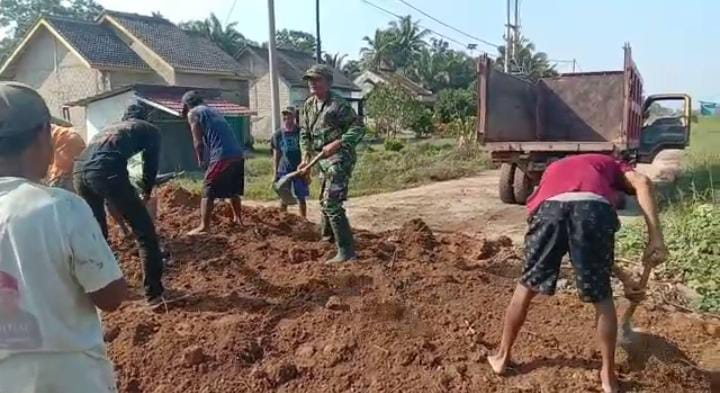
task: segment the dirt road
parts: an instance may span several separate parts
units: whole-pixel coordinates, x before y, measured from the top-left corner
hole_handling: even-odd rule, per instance
[[[478,176],[430,184],[396,192],[379,194],[363,197],[351,198],[347,205],[349,216],[354,227],[376,231],[382,231],[396,228],[409,220],[420,217],[436,232],[453,232],[476,233],[491,236],[504,235],[510,237],[516,243],[520,241],[524,232],[526,223],[526,212],[523,206],[502,204],[497,195],[499,171],[490,169]],[[657,181],[672,181],[679,175],[682,150],[663,151],[651,165],[639,165],[637,169]],[[314,222],[319,222],[319,211],[317,203],[311,202],[309,208],[310,219]],[[629,202],[628,211],[622,212],[623,221],[636,215],[637,207],[635,203]]]

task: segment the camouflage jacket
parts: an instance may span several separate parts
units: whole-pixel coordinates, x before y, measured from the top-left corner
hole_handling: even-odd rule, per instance
[[[330,97],[324,104],[318,105],[317,100],[313,95],[305,101],[301,114],[301,129],[300,138],[303,157],[311,156],[321,151],[324,146],[338,139],[342,141],[341,155],[348,155],[354,161],[356,147],[365,135],[365,129],[360,118],[347,101],[332,92]]]

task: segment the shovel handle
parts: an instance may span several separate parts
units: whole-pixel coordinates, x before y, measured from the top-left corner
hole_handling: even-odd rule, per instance
[[[306,168],[311,168],[320,160],[324,157],[324,153],[322,152],[321,152],[316,155],[313,158],[307,165]]]
[[[629,326],[630,321],[636,309],[640,302],[631,302],[628,307],[625,311],[621,320],[623,326],[627,325]],[[648,283],[650,274],[652,270],[652,267],[648,265],[644,265],[642,274],[639,283],[640,289],[645,289]]]

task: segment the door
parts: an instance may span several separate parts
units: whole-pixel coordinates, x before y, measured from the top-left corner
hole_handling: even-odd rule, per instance
[[[689,143],[692,112],[691,98],[684,94],[652,95],[646,99],[643,106],[643,123],[638,154],[639,163],[651,163],[659,152],[666,149],[684,149]]]

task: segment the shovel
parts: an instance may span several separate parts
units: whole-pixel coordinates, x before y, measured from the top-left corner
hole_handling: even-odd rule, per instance
[[[631,344],[638,340],[636,340],[638,330],[633,329],[631,321],[633,315],[639,304],[639,301],[631,301],[631,302],[621,318],[620,343],[625,344]],[[644,290],[647,286],[650,274],[652,270],[652,266],[646,264],[644,265],[642,274],[639,283],[639,289]]]
[[[287,205],[294,205],[296,201],[292,194],[290,190],[290,180],[302,173],[301,169],[287,174],[283,176],[279,179],[273,184],[273,188],[278,194],[283,202]],[[314,157],[308,164],[306,168],[312,168],[319,160],[323,158],[324,154],[321,152]]]

